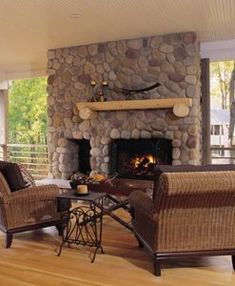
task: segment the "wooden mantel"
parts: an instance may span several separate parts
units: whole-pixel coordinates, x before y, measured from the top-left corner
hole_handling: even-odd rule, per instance
[[[90,119],[96,117],[96,111],[104,111],[125,110],[137,110],[154,109],[169,108],[173,108],[173,112],[176,116],[180,117],[184,117],[188,115],[189,109],[192,105],[192,99],[188,98],[168,98],[166,99],[157,99],[135,100],[109,101],[101,102],[81,102],[77,103],[77,107],[79,111],[79,116],[83,119]]]

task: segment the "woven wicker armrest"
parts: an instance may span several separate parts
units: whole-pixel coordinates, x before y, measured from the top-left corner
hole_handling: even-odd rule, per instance
[[[145,193],[141,191],[135,191],[130,194],[129,199],[130,204],[136,211],[145,213],[146,214],[149,216],[150,215],[152,216],[154,212],[154,207],[153,200]]]
[[[56,195],[59,194],[59,190],[58,186],[54,185],[45,185],[43,186],[34,186],[14,192],[5,200],[4,199],[5,203],[19,203],[19,201],[26,202],[38,200],[36,201],[43,201],[54,200],[56,199]]]

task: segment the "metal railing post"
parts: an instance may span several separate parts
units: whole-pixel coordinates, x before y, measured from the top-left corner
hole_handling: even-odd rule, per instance
[[[6,144],[3,144],[2,148],[3,150],[3,160],[6,161],[8,160],[8,156],[7,153],[8,149]]]

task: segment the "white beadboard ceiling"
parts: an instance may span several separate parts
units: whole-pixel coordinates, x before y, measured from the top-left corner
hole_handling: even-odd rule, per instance
[[[196,31],[201,42],[209,42],[231,40],[235,39],[235,0],[0,0],[0,80],[32,76],[46,73],[47,50],[55,48],[122,39],[189,31]]]

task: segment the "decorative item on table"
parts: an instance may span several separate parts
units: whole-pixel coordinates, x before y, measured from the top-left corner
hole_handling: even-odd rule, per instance
[[[106,188],[108,184],[109,186],[113,186],[113,179],[117,177],[118,173],[116,173],[109,177],[103,173],[98,172],[94,172],[89,176],[83,174],[78,172],[78,173],[73,174],[71,177],[70,184],[72,189],[78,194],[86,194],[91,190],[99,189],[102,191],[102,187]]]
[[[118,176],[118,173],[116,173],[110,176],[108,176],[103,173],[94,172],[91,176],[92,180],[92,181],[88,186],[89,189],[95,191],[104,191],[107,189],[107,185],[109,187],[113,187],[114,185],[112,180]]]
[[[78,173],[73,174],[70,179],[70,185],[72,189],[77,190],[77,186],[80,185],[87,185],[91,183],[92,182],[92,178],[91,178],[84,174],[78,172]]]
[[[111,186],[113,186],[113,181],[118,175],[118,173],[115,173],[109,176],[106,176],[102,174],[97,174],[94,176],[94,180],[98,182],[100,184],[104,184],[108,185],[107,184]]]
[[[80,195],[83,195],[88,194],[88,186],[84,184],[80,185],[77,185],[77,188],[75,192]]]
[[[90,177],[91,177],[94,184],[106,184],[113,185],[113,181],[118,175],[118,174],[116,171],[114,174],[107,176],[106,174],[94,171],[91,175]]]
[[[95,183],[100,183],[104,181],[105,181],[106,177],[106,175],[102,173],[95,172],[95,173],[91,175],[92,182]]]

